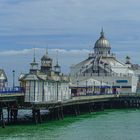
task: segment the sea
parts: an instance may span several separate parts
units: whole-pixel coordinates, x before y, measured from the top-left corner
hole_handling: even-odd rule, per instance
[[[29,123],[23,124],[19,124],[6,126],[6,128],[0,128],[0,140],[139,140],[140,138],[140,109],[111,109],[107,110],[101,111],[80,115],[76,117],[74,116],[70,116],[66,117],[62,120],[49,121],[45,121],[41,124],[27,124]]]

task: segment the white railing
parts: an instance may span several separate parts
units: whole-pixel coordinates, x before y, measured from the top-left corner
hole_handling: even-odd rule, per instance
[[[118,77],[129,77],[134,76],[134,74],[130,74],[116,73],[87,73],[83,74],[76,74],[71,77],[77,78],[80,77],[86,77],[99,76],[100,77],[101,76],[105,76]]]
[[[90,53],[89,56],[90,57],[102,56],[103,57],[115,57],[117,56],[113,53],[109,54],[100,54]]]

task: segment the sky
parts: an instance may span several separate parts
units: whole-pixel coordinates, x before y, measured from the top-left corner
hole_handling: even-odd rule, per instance
[[[140,11],[140,0],[134,0],[93,0],[0,0],[0,68],[4,69],[8,77],[9,85],[12,83],[12,71],[15,70],[16,76],[16,82],[18,85],[18,77],[21,73],[25,73],[29,71],[30,65],[32,61],[34,49],[32,48],[36,48],[36,59],[38,63],[40,63],[40,59],[45,52],[45,49],[48,48],[50,57],[54,58],[54,65],[56,61],[56,50],[59,50],[59,61],[62,67],[62,72],[69,73],[71,65],[79,62],[83,60],[88,57],[89,51],[93,51],[94,44],[100,35],[101,28],[103,28],[105,33],[106,38],[108,39],[111,45],[113,53],[116,53],[118,60],[125,61],[126,54],[130,56],[132,62],[140,64],[140,17],[139,19]]]

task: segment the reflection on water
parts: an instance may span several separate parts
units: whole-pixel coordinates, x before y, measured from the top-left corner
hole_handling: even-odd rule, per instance
[[[126,110],[107,110],[103,112],[99,112],[95,113],[82,115],[77,117],[68,117],[63,120],[59,121],[44,122],[44,123],[36,125],[24,125],[8,126],[4,129],[0,128],[0,140],[53,140],[119,140],[138,140],[140,137],[140,110],[124,109]]]

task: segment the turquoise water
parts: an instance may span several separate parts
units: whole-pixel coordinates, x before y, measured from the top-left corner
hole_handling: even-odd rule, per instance
[[[57,121],[45,122],[41,124],[35,125],[26,125],[8,126],[4,129],[0,128],[0,140],[139,140],[140,138],[140,110],[133,109],[126,109],[122,110],[107,110],[102,112],[98,112],[90,114],[81,115],[77,117],[68,117],[61,121]]]

